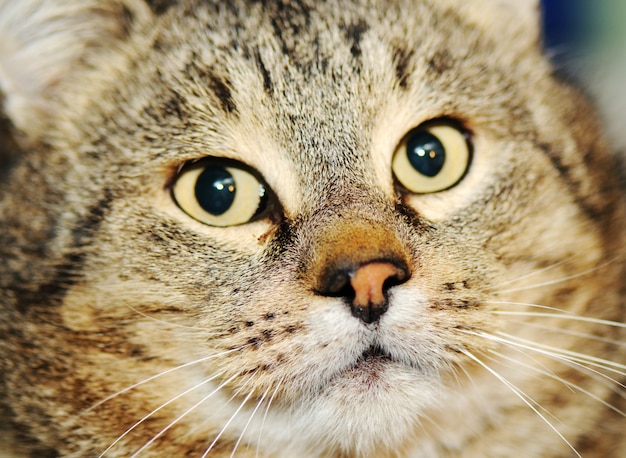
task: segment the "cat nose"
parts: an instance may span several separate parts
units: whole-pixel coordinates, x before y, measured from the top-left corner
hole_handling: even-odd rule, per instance
[[[353,316],[368,324],[377,321],[388,309],[388,289],[405,282],[409,277],[409,272],[404,263],[385,261],[372,261],[353,267],[342,266],[329,269],[324,276],[319,293],[328,296],[343,297],[347,299]]]

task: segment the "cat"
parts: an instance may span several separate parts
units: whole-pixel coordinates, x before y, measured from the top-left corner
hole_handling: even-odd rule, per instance
[[[489,457],[626,456],[626,353],[625,338],[626,207],[617,158],[605,139],[595,111],[580,90],[568,85],[542,53],[537,3],[530,0],[259,1],[141,0],[3,0],[0,4],[0,82],[3,119],[0,182],[0,368],[4,454],[25,457],[182,457]]]

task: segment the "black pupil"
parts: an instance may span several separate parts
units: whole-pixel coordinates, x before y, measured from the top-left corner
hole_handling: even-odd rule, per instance
[[[441,170],[445,162],[446,156],[445,149],[437,137],[425,131],[420,131],[413,134],[407,141],[407,155],[410,163],[417,171],[423,175],[430,177],[436,176]]]
[[[208,166],[198,177],[195,187],[195,195],[199,204],[204,210],[213,215],[218,216],[229,210],[233,203],[235,198],[236,190],[235,182],[231,174],[223,167],[212,167]]]

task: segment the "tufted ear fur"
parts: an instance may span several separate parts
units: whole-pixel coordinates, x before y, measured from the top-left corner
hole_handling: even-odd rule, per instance
[[[541,28],[540,5],[539,0],[471,0],[463,3],[461,14],[476,23],[479,27],[498,41],[509,41],[511,47],[533,48],[538,49],[541,35]]]
[[[0,100],[3,112],[18,129],[30,137],[37,136],[44,126],[53,121],[61,104],[70,96],[72,82],[85,77],[99,67],[115,65],[110,49],[121,46],[138,19],[147,17],[149,10],[143,3],[136,2],[131,5],[122,0],[3,0],[0,4]],[[79,99],[71,102],[80,103]]]

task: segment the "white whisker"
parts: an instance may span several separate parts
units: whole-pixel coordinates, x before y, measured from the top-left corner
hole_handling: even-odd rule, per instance
[[[539,275],[555,268],[573,259],[580,254],[574,254],[574,255],[554,263],[546,267],[540,269],[534,270],[526,274],[519,277],[502,282],[495,286],[498,289],[503,286],[510,284],[515,283],[533,276]]]
[[[626,394],[617,387],[626,389],[625,385],[614,378],[590,366],[600,367],[601,369],[620,374],[620,372],[604,366],[584,361],[574,359],[551,351],[547,351],[531,347],[535,342],[525,341],[528,345],[521,345],[516,342],[508,341],[505,339],[497,339],[497,341],[506,345],[526,348],[533,351],[556,360],[569,367],[585,373],[594,379],[622,397],[626,397]]]
[[[506,345],[513,345],[542,354],[551,358],[571,363],[578,363],[587,370],[593,370],[586,365],[597,367],[624,376],[626,372],[622,372],[617,369],[626,369],[626,366],[618,363],[571,351],[540,344],[513,336],[502,332],[498,332],[498,336],[491,334],[474,332],[464,330],[463,332],[474,335]],[[599,372],[598,375],[603,375],[613,382],[622,386],[619,382]]]
[[[212,442],[205,451],[201,457],[202,458],[206,458],[206,457],[235,418],[251,397],[254,392],[250,391],[235,411],[224,425],[220,431],[215,437]],[[229,400],[229,402],[241,392],[245,387],[253,378],[256,372],[251,375],[245,383],[233,394]],[[239,442],[237,440],[237,445]]]
[[[513,311],[505,311],[496,310],[489,313],[501,315],[521,316],[534,317],[549,318],[564,319],[604,325],[622,328],[626,328],[626,323],[614,321],[599,319],[564,313],[565,314],[543,313],[539,312]]]
[[[512,288],[498,291],[501,293],[508,293],[513,292],[524,291],[537,288],[563,283],[570,280],[579,278],[602,269],[615,262],[615,258],[593,268],[580,272],[576,274],[567,276],[557,279],[526,286]]]
[[[529,307],[542,309],[546,310],[550,310],[564,314],[571,314],[571,312],[554,307],[542,305],[531,303],[520,302],[508,301],[487,300],[483,302],[486,304],[503,305],[509,305]]]
[[[79,416],[83,416],[93,410],[116,397],[128,392],[140,386],[178,370],[186,368],[216,358],[221,357],[230,353],[238,351],[246,346],[242,346],[205,357],[177,366],[154,375],[127,387],[113,394],[108,396],[80,413]]]
[[[569,381],[555,374],[551,371],[545,371],[512,358],[495,351],[491,352],[511,362],[516,366],[521,366],[538,373],[547,376],[564,384],[572,391],[578,391],[588,396],[606,407],[623,416],[626,416],[626,413],[585,389],[580,386]]]
[[[506,341],[540,353],[542,352],[549,356],[566,358],[569,361],[579,362],[592,365],[621,375],[626,376],[626,369],[626,365],[612,361],[568,350],[537,343],[502,332],[495,333]],[[492,335],[480,333],[480,335],[487,337],[488,336],[497,337]]]
[[[521,322],[516,322],[516,324],[557,333],[579,337],[601,342],[607,343],[618,346],[626,347],[626,342],[623,342],[591,334],[552,326],[548,326],[531,322],[523,321],[519,321]]]
[[[149,413],[143,417],[129,428],[104,450],[98,457],[101,458],[118,443],[131,432],[140,425],[146,420],[156,413],[172,403],[193,391],[208,383],[223,374],[221,373],[214,375],[200,383],[188,389],[174,397],[168,401],[162,404],[157,408],[153,410]]]
[[[269,391],[270,387],[268,387],[263,394],[257,403],[243,429],[239,436],[237,441],[234,446],[230,457],[233,458],[236,451],[246,431],[253,419],[256,413],[260,407],[263,403]]]
[[[529,350],[513,343],[507,342],[503,340],[499,342],[505,346],[518,353],[522,355],[526,358],[534,362],[538,366],[542,368],[548,374],[554,377],[558,377],[553,371],[547,368],[545,364],[538,360],[531,354],[531,350]],[[488,350],[494,354],[499,354],[494,350]],[[509,360],[516,361],[520,360],[513,360],[512,358]]]
[[[220,391],[223,387],[229,383],[237,377],[237,375],[233,375],[208,394],[195,404],[186,410],[171,422],[158,433],[154,436],[139,449],[131,455],[131,458],[137,457],[140,453],[144,451],[160,437],[164,434],[182,419],[190,413],[209,399],[215,394]]]
[[[255,458],[259,456],[258,455],[260,448],[262,434],[268,414],[272,403],[274,399],[277,394],[279,389],[282,384],[282,378],[276,382],[276,386],[269,399],[264,413],[262,422],[259,431],[259,435],[257,441],[257,445],[255,454]]]
[[[502,358],[508,359],[509,363],[505,364],[504,362],[499,360],[493,356],[484,355],[486,358],[495,363],[501,366],[509,368],[515,367],[516,371],[519,371],[519,366],[528,366],[529,368],[533,368],[532,366],[522,363],[518,361],[513,358],[507,358],[503,355],[500,355],[498,352],[492,351],[489,352],[495,355],[502,356]],[[546,408],[528,396],[528,400],[532,402],[536,407],[538,409],[544,412],[546,416],[550,417],[556,422],[562,423],[559,419]],[[532,377],[538,381],[542,379],[539,374],[543,371],[535,370],[538,374],[532,374]],[[551,371],[546,371],[545,375],[551,376],[553,378],[558,379],[558,375],[557,377],[556,374],[550,374]],[[575,392],[572,388],[566,385],[566,388],[572,392]],[[524,356],[527,356],[524,352]]]
[[[569,441],[558,430],[538,409],[535,405],[539,405],[535,401],[514,385],[505,378],[499,374],[470,352],[466,350],[461,350],[461,352],[474,361],[490,373],[499,380],[506,386],[553,430],[570,449],[580,458],[582,457]]]

